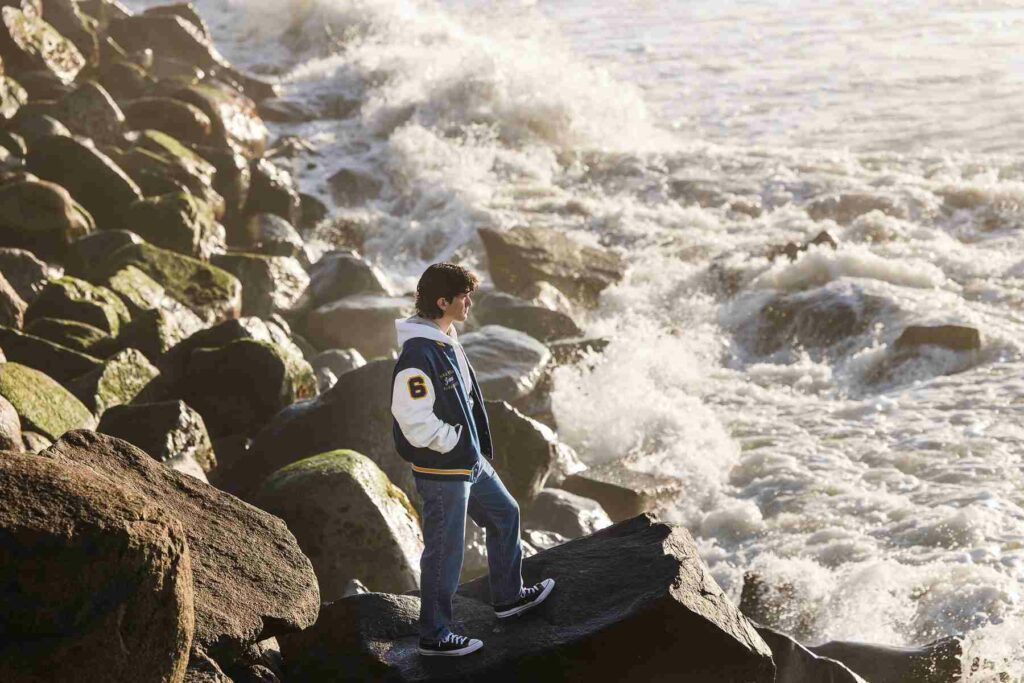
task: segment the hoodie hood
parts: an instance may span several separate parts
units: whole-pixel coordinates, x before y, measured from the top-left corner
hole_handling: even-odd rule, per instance
[[[458,336],[454,324],[449,328],[452,334],[446,334],[434,323],[428,319],[417,316],[404,319],[395,319],[398,345],[402,347],[407,340],[414,338],[427,338],[442,343],[454,346],[458,345]]]

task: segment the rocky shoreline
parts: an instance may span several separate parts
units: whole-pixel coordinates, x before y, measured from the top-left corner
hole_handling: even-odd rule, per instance
[[[767,626],[781,591],[759,591],[754,579],[737,608],[712,579],[686,529],[659,522],[650,512],[679,492],[680,481],[617,467],[588,468],[559,437],[549,398],[551,370],[602,350],[605,340],[582,338],[577,316],[623,275],[624,265],[615,252],[577,244],[558,231],[532,227],[480,232],[492,287],[479,292],[464,342],[488,395],[499,471],[524,510],[527,578],[554,576],[561,587],[541,614],[498,631],[487,603],[483,538],[472,529],[457,616],[489,644],[482,655],[455,662],[425,663],[414,652],[420,532],[411,472],[393,451],[388,395],[395,348],[393,319],[409,313],[413,299],[387,290],[378,271],[352,248],[311,255],[305,240],[330,224],[329,210],[267,156],[276,147],[264,122],[307,116],[279,96],[275,85],[235,69],[215,48],[203,20],[189,3],[132,12],[114,0],[0,0],[0,303],[0,473],[0,681],[256,681],[546,679],[741,681],[951,681],[960,676],[959,643],[953,638],[914,651],[845,642],[809,648]],[[358,176],[334,176],[331,191],[353,197],[369,191]],[[946,330],[960,347],[977,347],[977,332]],[[773,317],[779,327],[799,323],[797,309]]]

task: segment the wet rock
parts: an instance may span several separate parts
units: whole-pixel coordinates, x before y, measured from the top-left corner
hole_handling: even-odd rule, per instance
[[[196,106],[176,99],[165,97],[147,97],[134,100],[125,105],[124,112],[127,124],[131,129],[138,130],[152,129],[164,132],[179,140],[187,143],[208,144],[212,131],[212,122],[208,115]]]
[[[622,259],[614,252],[580,244],[560,231],[546,228],[520,227],[505,232],[482,228],[479,233],[486,250],[492,279],[499,289],[521,296],[528,296],[528,286],[539,281],[548,281],[572,300],[588,307],[596,306],[602,290],[621,279],[626,269]]]
[[[899,218],[908,218],[907,210],[891,197],[854,192],[828,196],[813,201],[807,208],[808,215],[814,220],[832,219],[841,225],[847,225],[860,216],[869,212],[877,210],[885,214]]]
[[[125,116],[118,105],[102,85],[94,81],[87,81],[62,99],[58,107],[58,118],[65,123],[74,134],[91,138],[96,144],[116,144],[122,141]]]
[[[595,500],[603,507],[612,521],[617,522],[651,510],[675,497],[680,491],[681,483],[673,478],[634,471],[619,463],[610,463],[590,468],[583,472],[569,476],[561,484],[562,489],[583,497]]]
[[[32,302],[45,287],[51,277],[59,276],[44,262],[39,259],[30,250],[15,248],[0,248],[0,270],[11,285],[22,299],[28,303]]]
[[[44,317],[35,319],[25,327],[25,333],[42,338],[74,350],[101,358],[114,349],[114,339],[107,333],[92,325],[75,321]]]
[[[349,168],[342,168],[328,178],[328,185],[333,201],[340,206],[358,206],[379,197],[382,187],[382,183],[371,175],[361,170]]]
[[[55,439],[68,430],[82,428],[93,428],[96,421],[87,408],[78,401],[74,396],[46,374],[15,362],[0,363],[0,395],[13,405],[21,419],[23,429],[39,433],[48,438]]]
[[[159,462],[170,464],[177,460],[194,460],[205,473],[213,470],[217,464],[212,444],[203,419],[198,413],[182,401],[167,401],[163,402],[113,406],[102,414],[97,431],[128,441],[144,451]]]
[[[533,529],[550,530],[570,539],[591,534],[612,524],[610,517],[597,501],[577,495],[564,490],[547,488],[540,491],[527,509],[523,522],[524,526]]]
[[[24,314],[28,304],[20,297],[18,293],[2,274],[2,269],[0,269],[0,325],[16,328],[20,329],[23,325],[24,319]]]
[[[486,407],[492,442],[494,446],[493,463],[506,487],[515,499],[525,508],[535,499],[545,483],[557,456],[559,446],[557,437],[551,429],[540,423],[525,416],[503,401],[486,401]]]
[[[0,186],[0,243],[8,247],[23,248],[31,251],[43,258],[60,261],[66,254],[69,246],[74,240],[95,230],[95,224],[90,214],[72,198],[68,191],[56,183],[38,180],[25,180]]]
[[[102,363],[100,359],[54,343],[48,340],[21,332],[12,328],[0,327],[0,345],[8,361],[25,365],[47,373],[58,382],[65,383],[76,377],[91,372],[99,367]]]
[[[26,322],[45,317],[72,320],[92,325],[112,336],[117,336],[123,326],[130,322],[130,315],[125,305],[113,291],[78,278],[65,276],[49,283],[26,311],[25,318]]]
[[[204,201],[186,192],[179,192],[155,197],[147,197],[139,200],[129,207],[124,223],[145,240],[155,246],[205,260],[216,254],[222,254],[226,249],[224,230],[216,222],[212,208]]]
[[[0,451],[19,452],[25,450],[19,416],[16,409],[7,399],[0,396]]]
[[[291,175],[268,160],[263,158],[254,160],[251,164],[251,187],[243,214],[247,216],[264,213],[276,215],[286,220],[293,225],[297,224],[301,217],[301,203]]]
[[[550,351],[538,341],[523,333],[496,325],[488,325],[462,337],[461,342],[478,378],[484,396],[493,400],[513,401],[530,393],[535,387],[551,357]]]
[[[402,297],[391,297],[362,294],[349,296],[321,306],[310,312],[306,320],[305,336],[318,348],[355,348],[367,358],[387,356],[398,349],[395,331],[395,319],[408,316],[413,308],[413,299]]]
[[[219,268],[184,255],[143,243],[128,245],[114,252],[101,262],[94,264],[88,275],[90,280],[102,281],[130,265],[143,272],[164,288],[169,295],[189,308],[207,324],[241,315],[241,284],[234,276]]]
[[[548,576],[558,581],[554,592],[531,619],[513,620],[495,631],[493,611],[483,602],[488,592],[486,578],[463,586],[455,602],[456,618],[466,633],[486,634],[486,647],[474,656],[440,664],[416,654],[419,602],[415,597],[374,593],[346,598],[323,608],[316,626],[302,633],[280,638],[288,678],[325,680],[334,678],[412,680],[442,676],[493,681],[536,680],[659,680],[768,682],[775,680],[770,650],[712,579],[686,529],[658,523],[648,517],[638,517],[601,531],[589,537],[544,551],[524,561],[523,572],[527,584]],[[390,645],[385,649],[372,644],[384,641]]]
[[[833,237],[826,231],[821,231],[812,239],[798,246],[794,243],[790,242],[781,247],[777,246],[773,246],[766,252],[766,256],[771,262],[780,256],[784,255],[791,261],[795,261],[799,254],[806,251],[812,245],[829,245],[833,250],[837,248],[837,243]]]
[[[71,83],[85,64],[85,59],[73,44],[42,18],[42,14],[31,10],[27,12],[15,7],[0,8],[0,54],[6,70],[15,75],[23,71],[42,70],[51,72],[64,83]]]
[[[905,328],[894,344],[894,350],[899,351],[905,351],[919,346],[932,345],[955,351],[971,351],[981,349],[980,333],[976,328],[954,325],[941,325],[939,326],[909,326]]]
[[[349,581],[362,577],[378,591],[401,592],[418,589],[420,555],[423,549],[418,517],[406,497],[371,460],[351,450],[339,450],[300,460],[277,471],[264,482],[253,498],[254,504],[284,520],[313,566],[319,581],[321,598],[325,603],[342,598]]]
[[[502,292],[490,292],[475,299],[470,312],[478,325],[498,325],[523,332],[536,339],[544,342],[579,336],[583,333],[570,316],[563,313]]]
[[[248,159],[260,159],[266,149],[268,138],[268,130],[257,112],[253,101],[230,87],[208,82],[189,87],[173,94],[175,98],[195,106],[208,116],[212,125],[212,145],[222,150],[238,150]]]
[[[193,587],[190,549],[180,523],[163,510],[87,467],[41,458],[0,453],[0,494],[5,502],[0,511],[0,625],[6,646],[0,650],[0,678],[6,681],[128,680],[155,683],[182,679],[194,630]]]
[[[832,659],[817,656],[788,635],[767,627],[757,626],[756,630],[772,651],[772,655],[776,666],[776,683],[804,683],[810,681],[821,683],[865,683],[863,679],[841,663]]]
[[[213,264],[236,276],[242,284],[242,315],[268,316],[274,313],[283,313],[292,310],[309,283],[309,277],[302,265],[294,258],[282,256],[271,256],[243,253],[228,253],[214,256],[211,260]]]
[[[564,365],[579,362],[586,354],[600,353],[607,347],[609,340],[605,338],[579,338],[560,340],[547,344],[551,351],[553,363],[557,365]]]
[[[85,430],[68,433],[40,455],[59,461],[79,463],[161,508],[181,523],[192,555],[196,622],[194,642],[207,649],[213,657],[229,661],[254,642],[310,626],[316,619],[320,598],[312,568],[282,521],[192,478],[168,469],[125,441]]]
[[[41,178],[62,185],[89,212],[100,229],[122,228],[123,214],[129,206],[142,196],[139,188],[109,157],[99,150],[89,141],[60,135],[42,137],[31,143],[27,163],[28,170]]]
[[[96,416],[102,416],[111,408],[132,402],[141,390],[160,373],[138,349],[128,348],[103,362],[102,366],[92,372],[77,378],[69,384],[69,388]]]
[[[365,294],[386,296],[387,292],[382,281],[382,274],[356,252],[349,250],[334,250],[324,254],[310,269],[310,284],[298,307],[305,309],[312,309],[357,294]]]
[[[243,234],[239,241],[240,245],[255,253],[274,256],[296,257],[304,267],[309,267],[310,263],[304,242],[296,229],[284,219],[271,214],[257,214],[250,217],[246,223]]]
[[[834,641],[807,648],[814,654],[839,661],[872,683],[942,683],[959,680],[962,675],[961,660],[961,639],[949,636],[920,647],[910,648],[893,647],[855,642]]]

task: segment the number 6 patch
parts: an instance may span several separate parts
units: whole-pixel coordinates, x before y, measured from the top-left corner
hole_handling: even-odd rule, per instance
[[[425,397],[427,394],[427,390],[423,376],[414,376],[409,379],[407,383],[410,395],[414,399],[419,399]]]

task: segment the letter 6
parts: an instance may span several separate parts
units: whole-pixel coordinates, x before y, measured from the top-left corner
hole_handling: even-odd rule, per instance
[[[423,376],[414,376],[408,380],[407,384],[411,398],[418,399],[425,397],[427,394],[427,390]]]

